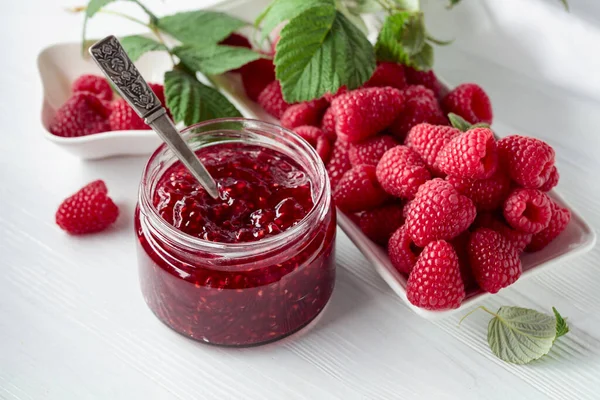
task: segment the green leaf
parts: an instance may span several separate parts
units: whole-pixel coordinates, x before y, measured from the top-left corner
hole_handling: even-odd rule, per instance
[[[263,40],[272,32],[275,27],[281,23],[292,19],[307,10],[314,7],[321,6],[335,6],[335,0],[274,0],[258,17],[255,21],[255,26],[262,25],[261,40]]]
[[[526,364],[541,357],[549,352],[556,336],[557,322],[555,318],[534,310],[517,307],[501,307],[490,321],[488,327],[488,342],[493,353],[502,360],[517,364]]]
[[[246,25],[246,22],[228,15],[224,13],[211,11],[200,10],[196,11],[183,12],[160,18],[157,22],[157,26],[184,44],[195,46],[213,44],[217,43],[229,36],[233,32]]]
[[[391,15],[386,18],[378,37],[375,48],[377,59],[381,61],[387,61],[401,63],[412,67],[419,70],[427,70],[431,68],[433,64],[433,49],[429,44],[425,42],[426,35],[422,13],[418,12],[413,12],[403,11]]]
[[[565,320],[560,314],[555,307],[552,307],[552,309],[556,319],[556,339],[562,336],[563,336],[569,332],[569,327]]]
[[[147,52],[156,51],[165,51],[167,50],[166,46],[150,38],[138,35],[133,35],[120,38],[120,42],[123,47],[130,58],[134,62]]]
[[[334,93],[344,84],[350,89],[357,88],[370,78],[375,68],[374,50],[363,33],[331,5],[312,8],[292,19],[281,32],[275,60],[277,78],[281,83],[284,98],[289,102],[309,100],[320,97],[328,92]]]
[[[217,75],[240,67],[264,56],[247,48],[221,45],[193,46],[184,45],[173,49],[174,54],[179,57],[182,63],[194,70],[202,72],[206,74]]]
[[[369,13],[373,13],[383,10],[381,3],[376,0],[340,0],[348,10],[355,15],[365,14]]]
[[[209,119],[228,117],[242,117],[241,113],[220,92],[213,88],[205,85],[198,81],[195,76],[181,70],[176,69],[165,73],[165,93],[167,105],[172,114],[175,121],[178,122],[182,121],[188,126]]]
[[[456,5],[462,1],[460,0],[449,0],[449,2],[447,6],[448,9],[450,9],[454,7]]]
[[[340,0],[336,0],[336,9],[340,12],[361,31],[364,35],[368,35],[369,32],[366,24],[360,15],[348,8],[344,2]]]
[[[448,118],[451,124],[454,128],[458,129],[462,132],[465,132],[471,128],[471,124],[463,118],[460,116],[454,113],[448,113]]]
[[[426,39],[430,42],[440,46],[446,46],[451,44],[455,41],[453,40],[455,39],[445,40],[438,39],[428,34],[426,35]]]

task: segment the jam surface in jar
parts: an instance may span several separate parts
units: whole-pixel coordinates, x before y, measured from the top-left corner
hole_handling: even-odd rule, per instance
[[[335,213],[331,204],[322,217],[314,220],[299,232],[274,246],[263,247],[261,241],[276,237],[302,223],[314,207],[313,185],[309,176],[297,162],[281,152],[257,145],[229,142],[198,149],[197,154],[218,184],[220,199],[212,199],[179,161],[173,164],[159,177],[152,193],[151,202],[161,219],[181,232],[207,243],[222,244],[221,250],[213,252],[201,246],[197,249],[179,245],[153,233],[138,206],[136,221],[141,285],[145,301],[158,318],[175,330],[194,339],[214,344],[240,346],[269,342],[290,334],[308,324],[324,307],[332,293],[335,275],[334,247],[335,237]],[[228,245],[244,244],[249,245],[228,254]]]

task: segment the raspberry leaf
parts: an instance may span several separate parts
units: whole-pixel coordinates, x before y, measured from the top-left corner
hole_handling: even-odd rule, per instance
[[[157,20],[157,26],[184,44],[195,45],[199,43],[208,44],[216,43],[224,39],[232,33],[245,25],[246,22],[221,12],[200,10],[196,11],[182,12],[172,15],[163,17]]]
[[[217,75],[240,67],[250,62],[263,57],[262,55],[247,48],[222,45],[193,46],[185,45],[174,48],[173,53],[187,66],[197,71],[207,74]]]
[[[178,122],[183,121],[187,126],[209,119],[228,117],[242,117],[241,113],[220,92],[213,88],[205,85],[198,81],[195,76],[181,69],[176,69],[165,73],[165,93],[167,105],[172,114],[175,121]]]
[[[255,26],[262,25],[261,39],[264,40],[273,30],[276,26],[285,21],[290,20],[307,10],[316,6],[329,5],[333,5],[333,1],[329,0],[304,0],[300,1],[296,0],[274,0],[257,18],[255,21]]]
[[[569,327],[565,320],[560,314],[555,307],[552,307],[553,312],[556,318],[556,339],[562,336],[563,336],[569,332]]]
[[[375,54],[365,35],[331,4],[323,4],[309,9],[294,18],[281,31],[275,59],[276,75],[281,84],[284,99],[288,102],[295,102],[319,98],[328,92],[335,93],[344,84],[350,89],[357,88],[370,78],[375,68]]]
[[[138,35],[134,35],[130,36],[127,36],[120,39],[121,44],[132,61],[138,60],[141,56],[147,52],[156,51],[166,51],[168,50],[166,46],[150,38]]]
[[[471,124],[463,118],[460,116],[454,113],[448,113],[448,118],[451,124],[454,128],[458,129],[462,132],[465,132],[471,128]]]

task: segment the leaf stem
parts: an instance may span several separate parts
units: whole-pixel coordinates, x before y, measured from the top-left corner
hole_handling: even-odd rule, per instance
[[[491,311],[484,306],[479,306],[472,310],[464,316],[461,319],[458,324],[460,326],[464,319],[465,319],[475,312],[480,309],[486,312],[495,317],[501,318],[497,315],[497,314]]]
[[[155,25],[150,23],[149,28],[153,33],[156,37],[159,42],[166,48],[174,67],[176,64],[176,60],[175,62],[174,56],[170,48],[166,44],[162,35],[160,32],[159,28]]]

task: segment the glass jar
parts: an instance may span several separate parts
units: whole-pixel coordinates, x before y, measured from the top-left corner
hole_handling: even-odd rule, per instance
[[[252,242],[226,243],[208,241],[183,233],[160,217],[152,202],[158,180],[176,160],[174,155],[164,144],[151,156],[143,173],[135,215],[140,283],[144,298],[148,306],[161,321],[179,333],[197,340],[213,344],[235,346],[247,346],[273,341],[288,335],[304,327],[321,312],[331,296],[335,277],[335,242],[336,224],[329,183],[324,166],[316,152],[303,140],[293,133],[278,126],[258,121],[238,118],[209,121],[185,129],[182,133],[188,144],[195,150],[227,142],[262,146],[285,154],[297,163],[307,175],[311,183],[314,207],[295,225],[281,233]]]

